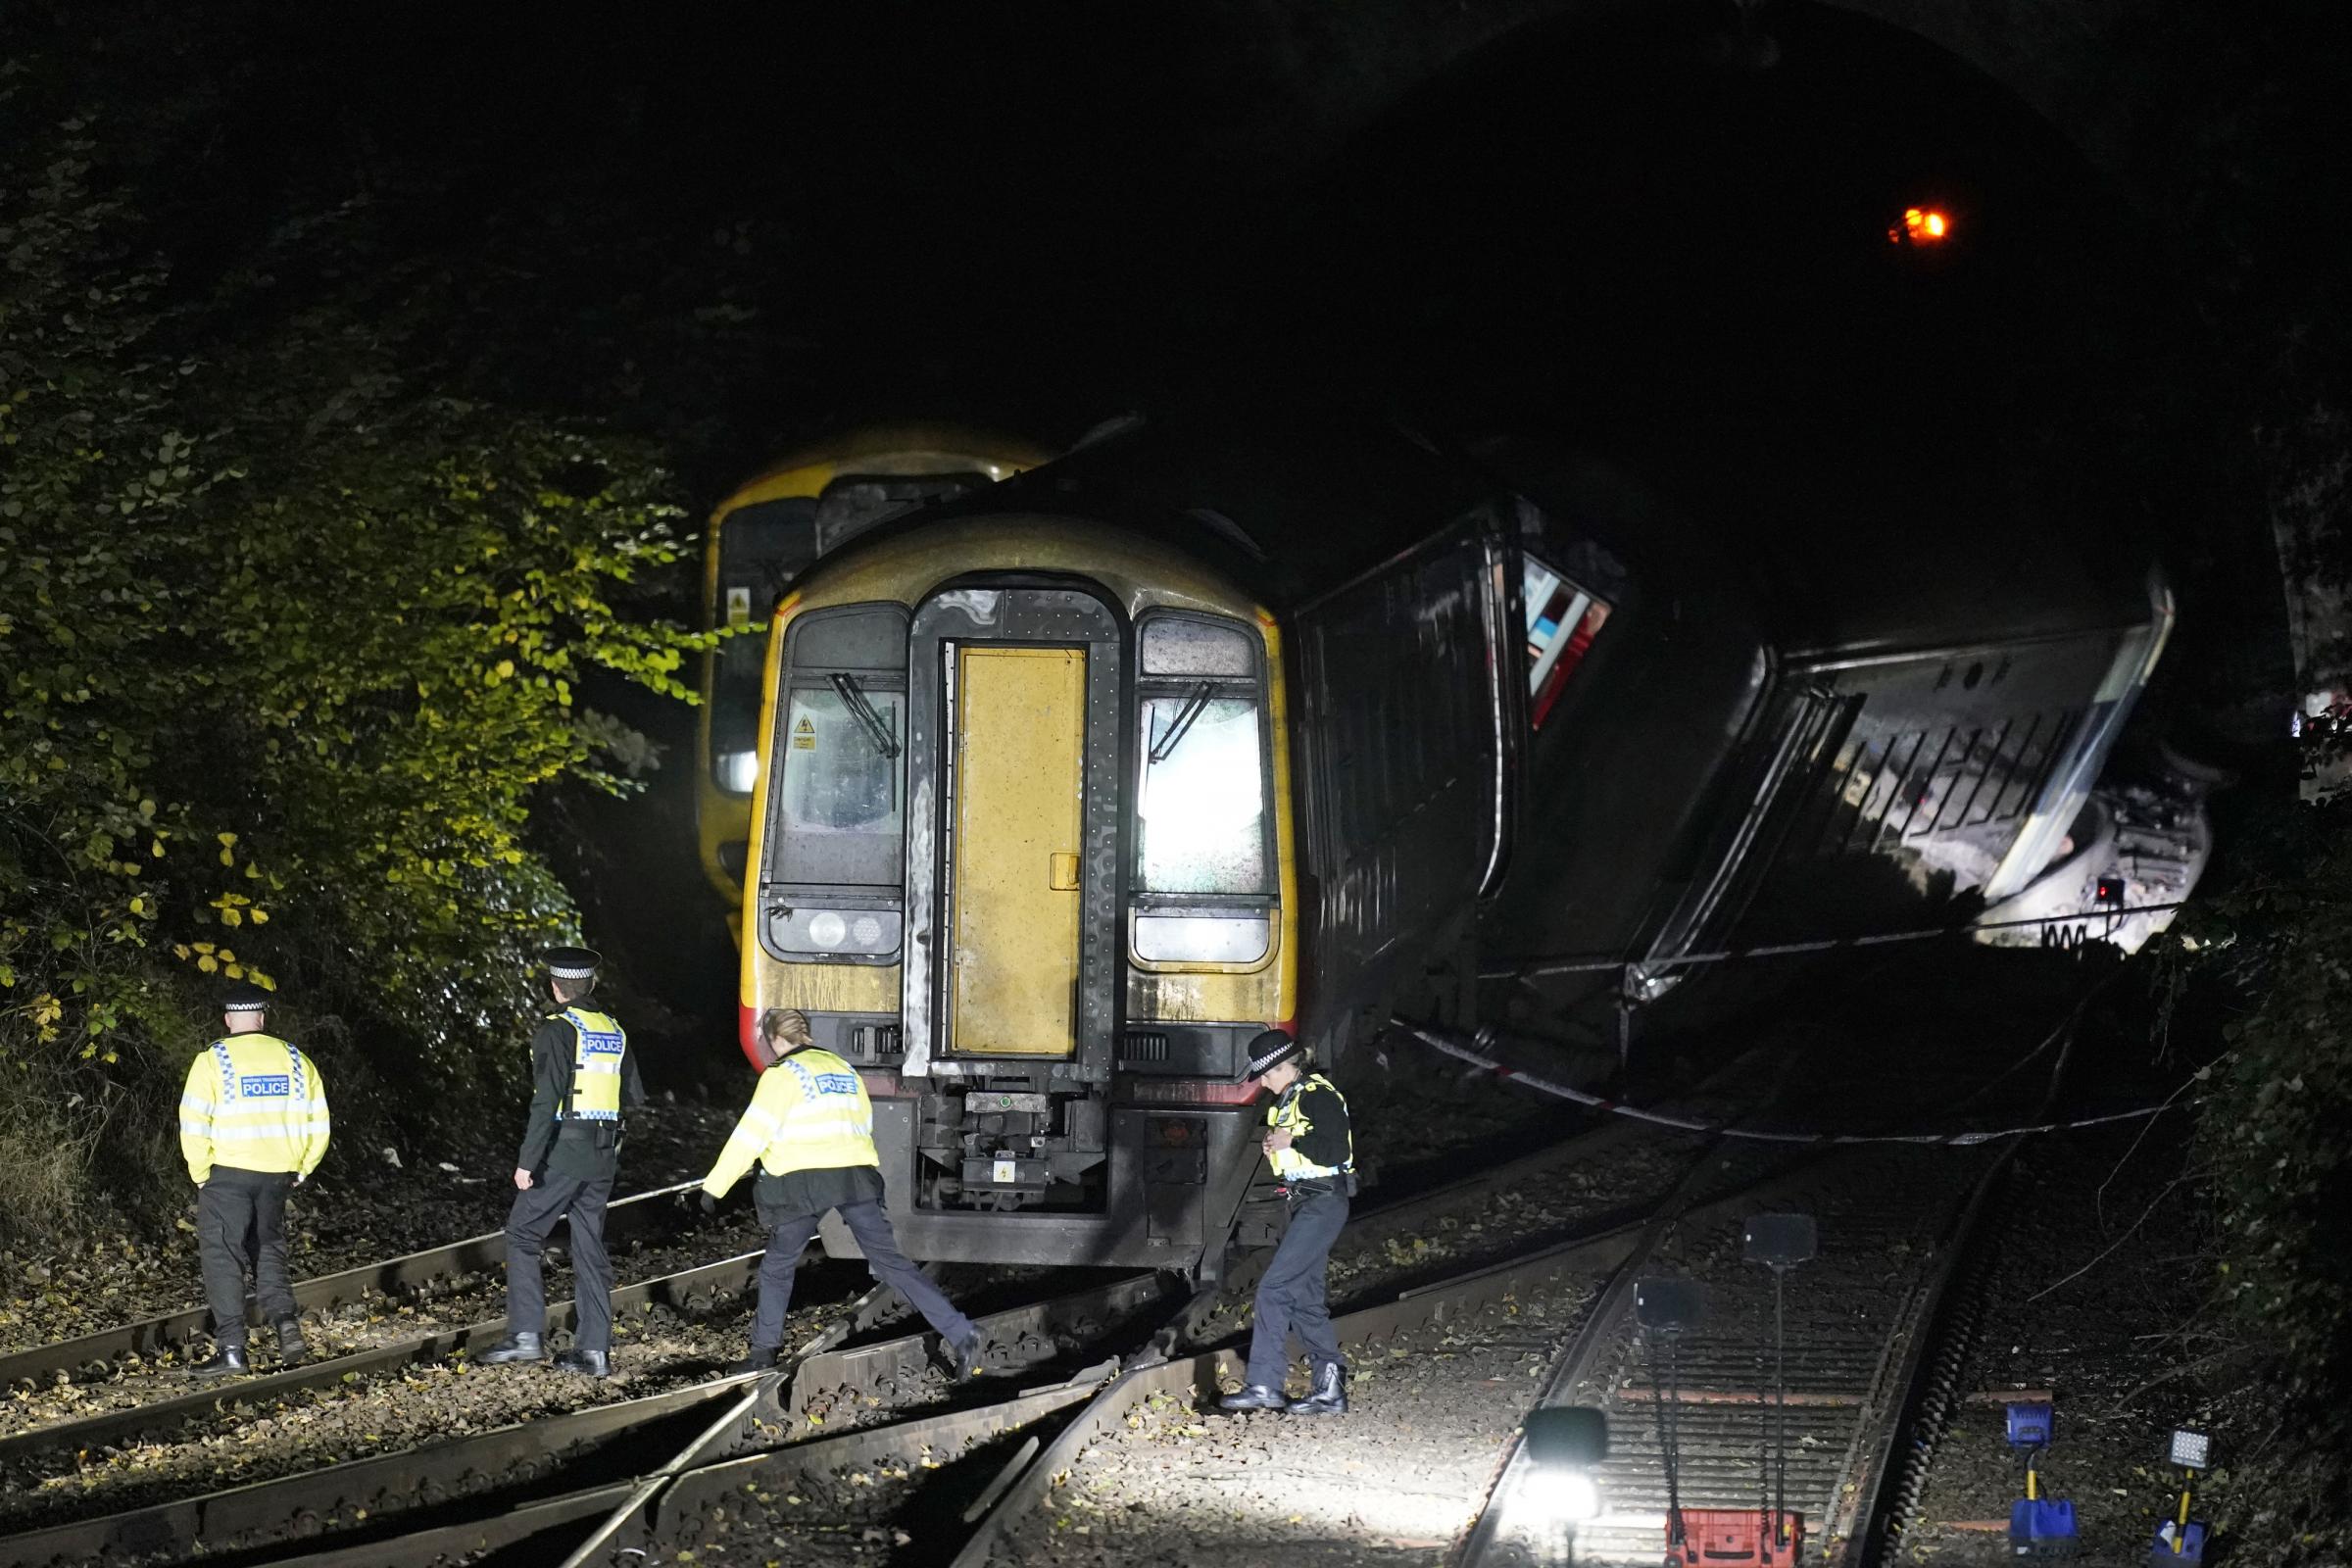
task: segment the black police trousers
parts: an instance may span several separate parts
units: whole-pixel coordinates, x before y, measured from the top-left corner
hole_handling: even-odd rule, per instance
[[[202,1278],[218,1347],[244,1348],[248,1343],[245,1278],[250,1265],[264,1321],[272,1322],[299,1315],[291,1290],[284,1226],[287,1197],[293,1183],[292,1175],[216,1166],[198,1194],[197,1238]]]
[[[542,1174],[529,1189],[517,1193],[506,1226],[508,1332],[544,1335],[547,1311],[543,1268],[543,1247],[557,1223],[568,1217],[576,1308],[574,1336],[576,1348],[610,1352],[612,1334],[612,1268],[603,1236],[605,1213],[614,1180],[610,1176],[595,1180]]]
[[[1329,1364],[1345,1368],[1329,1314],[1327,1296],[1327,1255],[1348,1219],[1350,1201],[1342,1190],[1293,1190],[1288,1228],[1258,1284],[1254,1298],[1252,1334],[1246,1377],[1249,1385],[1282,1389],[1288,1368],[1288,1337],[1295,1332],[1314,1370]]]

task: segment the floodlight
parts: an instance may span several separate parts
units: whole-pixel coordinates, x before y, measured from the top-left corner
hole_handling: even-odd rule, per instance
[[[1607,1430],[1604,1412],[1589,1406],[1548,1406],[1530,1412],[1523,1425],[1522,1451],[1529,1465],[1520,1487],[1520,1496],[1541,1527],[1573,1527],[1590,1521],[1599,1514],[1600,1502],[1595,1471],[1607,1454]]]
[[[2006,1407],[2006,1432],[2009,1445],[2014,1447],[2045,1446],[2051,1442],[2054,1428],[2053,1406],[2045,1401],[2010,1402]]]
[[[1675,1276],[1638,1279],[1635,1291],[1635,1315],[1640,1327],[1654,1332],[1672,1334],[1696,1326],[1704,1317],[1704,1290],[1697,1281]]]
[[[2185,1429],[2173,1431],[2170,1439],[2169,1457],[2172,1464],[2185,1469],[2200,1470],[2208,1467],[2210,1455],[2210,1435]]]
[[[1745,1260],[1779,1269],[1809,1261],[1815,1256],[1818,1243],[1816,1222],[1811,1215],[1792,1213],[1768,1213],[1751,1216],[1746,1222],[1743,1235]]]

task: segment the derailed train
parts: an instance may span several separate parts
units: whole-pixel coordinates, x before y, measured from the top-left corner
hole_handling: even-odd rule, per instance
[[[1770,507],[1689,512],[1705,487],[1662,491],[1585,452],[1523,442],[1447,453],[1394,429],[1149,422],[1112,432],[1031,473],[874,529],[806,570],[775,609],[742,922],[741,1018],[790,1004],[867,1079],[898,1235],[916,1257],[1214,1267],[1253,1172],[1250,1089],[1234,1082],[1247,1041],[1268,1026],[1294,1030],[1341,1067],[1396,1010],[1462,1023],[1476,1010],[1478,955],[1606,954],[1608,995],[1662,996],[1681,956],[1715,944],[1920,921],[2013,894],[2052,858],[2166,640],[2170,600],[2146,563],[2100,552],[2013,498],[1943,487],[1971,548],[1934,514],[1785,528]]]

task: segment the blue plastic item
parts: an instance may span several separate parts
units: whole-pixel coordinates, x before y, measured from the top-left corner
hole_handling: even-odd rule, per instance
[[[2168,1519],[2157,1529],[2147,1559],[2150,1568],[2180,1568],[2202,1562],[2207,1537],[2207,1523],[2201,1520],[2189,1520],[2178,1553],[2174,1549],[2176,1523]]]
[[[2052,1404],[2036,1401],[2006,1404],[2006,1433],[2009,1446],[2019,1448],[2046,1447],[2051,1442],[2054,1426],[2054,1413]]]
[[[2020,1498],[2013,1505],[2010,1526],[2010,1542],[2013,1554],[2022,1557],[2064,1557],[2074,1555],[2080,1547],[2075,1509],[2073,1501],[2042,1498]]]

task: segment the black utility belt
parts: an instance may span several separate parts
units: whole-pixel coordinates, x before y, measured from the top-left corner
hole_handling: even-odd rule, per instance
[[[573,1137],[594,1142],[601,1147],[610,1147],[619,1142],[625,1130],[625,1124],[618,1121],[564,1120],[558,1125],[558,1138]]]
[[[1357,1192],[1357,1182],[1354,1172],[1342,1172],[1338,1176],[1298,1179],[1286,1182],[1281,1189],[1285,1194],[1293,1196],[1321,1195],[1339,1195],[1352,1198]]]

